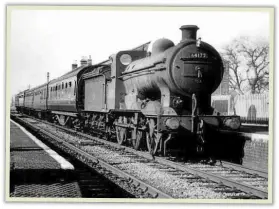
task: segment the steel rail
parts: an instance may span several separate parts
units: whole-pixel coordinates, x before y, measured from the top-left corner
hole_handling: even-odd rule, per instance
[[[266,199],[268,198],[268,192],[265,191],[246,184],[237,182],[238,181],[230,180],[229,178],[225,178],[215,174],[211,174],[210,172],[205,172],[198,169],[196,169],[190,168],[175,162],[170,161],[160,158],[155,158],[155,162],[156,161],[165,165],[184,171],[195,174],[196,175],[204,178],[209,179],[217,183],[234,188],[240,189],[240,190],[245,192],[249,194],[252,194],[261,198]]]
[[[106,168],[106,169],[111,171],[121,177],[127,179],[127,180],[131,186],[132,185],[138,189],[142,189],[140,190],[147,194],[149,194],[151,197],[156,198],[167,199],[174,198],[164,192],[157,189],[151,185],[150,185],[123,171],[115,167],[96,157],[89,154],[75,146],[67,142],[66,142],[59,137],[40,128],[36,127],[36,125],[35,125],[23,120],[24,119],[16,118],[19,120],[28,125],[29,127],[34,129],[38,134],[41,133],[47,136],[56,141],[60,144],[64,145],[67,148],[74,151],[82,156],[83,156],[88,159],[91,163],[100,165],[102,167]]]
[[[217,183],[234,188],[236,188],[249,194],[252,194],[259,197],[264,199],[268,198],[268,192],[265,191],[246,184],[244,183],[240,183],[236,181],[225,178],[215,174],[212,174],[208,172],[200,171],[202,170],[187,167],[176,162],[171,161],[163,158],[164,157],[156,157],[158,156],[152,157],[150,154],[141,152],[128,147],[111,142],[92,136],[72,130],[69,129],[58,125],[47,122],[45,122],[56,127],[63,130],[67,131],[71,133],[74,133],[89,139],[97,141],[101,143],[109,145],[118,148],[122,149],[126,151],[131,152],[148,159],[153,160],[157,162],[177,169],[183,171],[191,173],[199,176],[206,179],[209,179]],[[229,163],[224,163],[227,165],[231,165]],[[247,170],[251,170],[252,169],[246,168]],[[246,167],[242,167],[243,170]],[[238,166],[233,167],[237,168]],[[35,119],[39,121],[41,120]]]
[[[116,148],[121,148],[126,151],[131,152],[148,159],[150,160],[154,160],[159,163],[184,171],[197,175],[203,178],[209,179],[217,183],[219,183],[229,187],[236,188],[249,194],[252,194],[259,197],[264,199],[268,198],[268,193],[265,191],[246,184],[244,183],[239,183],[239,182],[222,177],[215,174],[209,174],[211,173],[201,171],[197,169],[190,168],[180,164],[157,156],[153,157],[149,154],[140,152],[128,147],[103,140],[83,133],[76,133],[87,138],[95,140],[99,142],[107,144],[112,146]],[[246,171],[250,174],[252,169],[246,168],[243,166],[237,166],[237,165],[233,167],[233,164],[225,163],[226,167],[227,165],[231,165],[231,167],[237,170],[241,170]],[[256,173],[256,170],[253,170],[253,173]],[[261,174],[261,170],[257,173]],[[69,129],[64,129],[64,126],[63,128],[64,130],[68,130]]]
[[[222,161],[222,163],[223,167],[235,169],[235,170],[240,171],[240,170],[246,172],[250,174],[254,174],[259,175],[259,176],[264,178],[268,178],[268,172],[262,170],[258,170],[251,168],[246,167],[241,165],[236,164],[224,161]]]

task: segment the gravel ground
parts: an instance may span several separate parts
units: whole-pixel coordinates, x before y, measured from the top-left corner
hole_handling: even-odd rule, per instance
[[[268,190],[267,185],[268,187],[268,183],[265,179],[265,178],[260,177],[256,178],[251,174],[246,173],[242,171],[230,170],[232,169],[227,168],[223,168],[219,166],[213,166],[201,164],[194,164],[196,165],[187,164],[187,166],[188,166],[195,169],[201,170],[205,172],[209,172],[213,174],[218,174],[223,177],[226,178],[228,178],[232,180],[240,182],[244,182],[248,185],[255,186],[261,189],[266,191]]]
[[[240,196],[247,194],[241,192],[237,193],[233,192],[223,193],[219,191],[226,190],[226,188],[218,188],[219,193],[214,191],[214,185],[219,186],[214,183],[206,182],[184,178],[182,180],[183,175],[174,175],[170,172],[166,172],[170,169],[161,169],[164,168],[155,163],[142,163],[138,162],[134,159],[127,156],[123,156],[119,154],[114,151],[107,149],[101,146],[88,146],[80,146],[81,149],[95,156],[100,158],[109,163],[117,165],[117,167],[138,178],[171,195],[175,198],[194,198],[221,199]],[[239,176],[239,172],[236,172],[225,169],[220,168],[220,166],[213,166],[201,164],[195,164],[185,163],[186,166],[197,169],[202,170],[206,172],[219,173],[225,177],[227,176],[231,179],[231,174],[235,173],[235,181]],[[93,141],[83,139],[77,136],[73,136],[62,131],[61,131],[54,127],[46,124],[37,124],[41,127],[55,133],[64,138],[68,142],[74,144],[78,144],[82,145]]]
[[[82,149],[87,152],[96,156],[104,160],[109,163],[118,163],[117,167],[129,173],[145,182],[147,182],[154,186],[171,195],[176,198],[199,198],[220,199],[225,198],[229,195],[229,196],[233,196],[234,194],[225,194],[218,192],[214,192],[214,190],[210,188],[206,188],[205,186],[210,186],[217,185],[213,183],[203,182],[199,182],[191,183],[186,180],[188,179],[181,179],[175,175],[170,174],[163,171],[157,168],[151,167],[145,164],[137,162],[129,157],[124,157],[114,152],[104,148],[96,146],[95,147],[89,146],[83,146]],[[245,193],[241,193],[242,195]],[[164,182],[164,184],[161,183]]]

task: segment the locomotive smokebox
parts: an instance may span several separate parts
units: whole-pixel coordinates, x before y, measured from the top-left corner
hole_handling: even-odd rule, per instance
[[[199,28],[195,25],[184,25],[180,27],[180,29],[182,32],[182,40],[181,40],[182,42],[187,40],[192,39],[196,40],[197,35],[197,31]]]

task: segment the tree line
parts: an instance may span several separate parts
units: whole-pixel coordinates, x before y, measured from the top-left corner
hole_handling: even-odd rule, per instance
[[[269,88],[269,45],[268,41],[262,38],[240,37],[235,39],[225,46],[221,52],[224,62],[225,66],[229,68],[229,88],[231,93],[233,91],[239,94],[251,93],[252,94],[258,94],[268,92]]]

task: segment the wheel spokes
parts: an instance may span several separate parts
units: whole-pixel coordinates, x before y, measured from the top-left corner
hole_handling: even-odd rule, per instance
[[[154,119],[150,119],[149,124],[149,130],[146,134],[146,141],[148,150],[152,156],[156,154],[158,150],[158,146],[160,142],[161,138],[161,134],[160,133],[156,133],[156,124]]]
[[[132,143],[134,149],[139,150],[140,146],[141,148],[141,144],[143,140],[144,135],[143,132],[143,131],[138,130],[136,131],[136,135],[134,138],[133,136]]]
[[[126,140],[127,134],[127,129],[125,128],[120,127],[116,127],[116,132],[118,144],[122,145]]]

